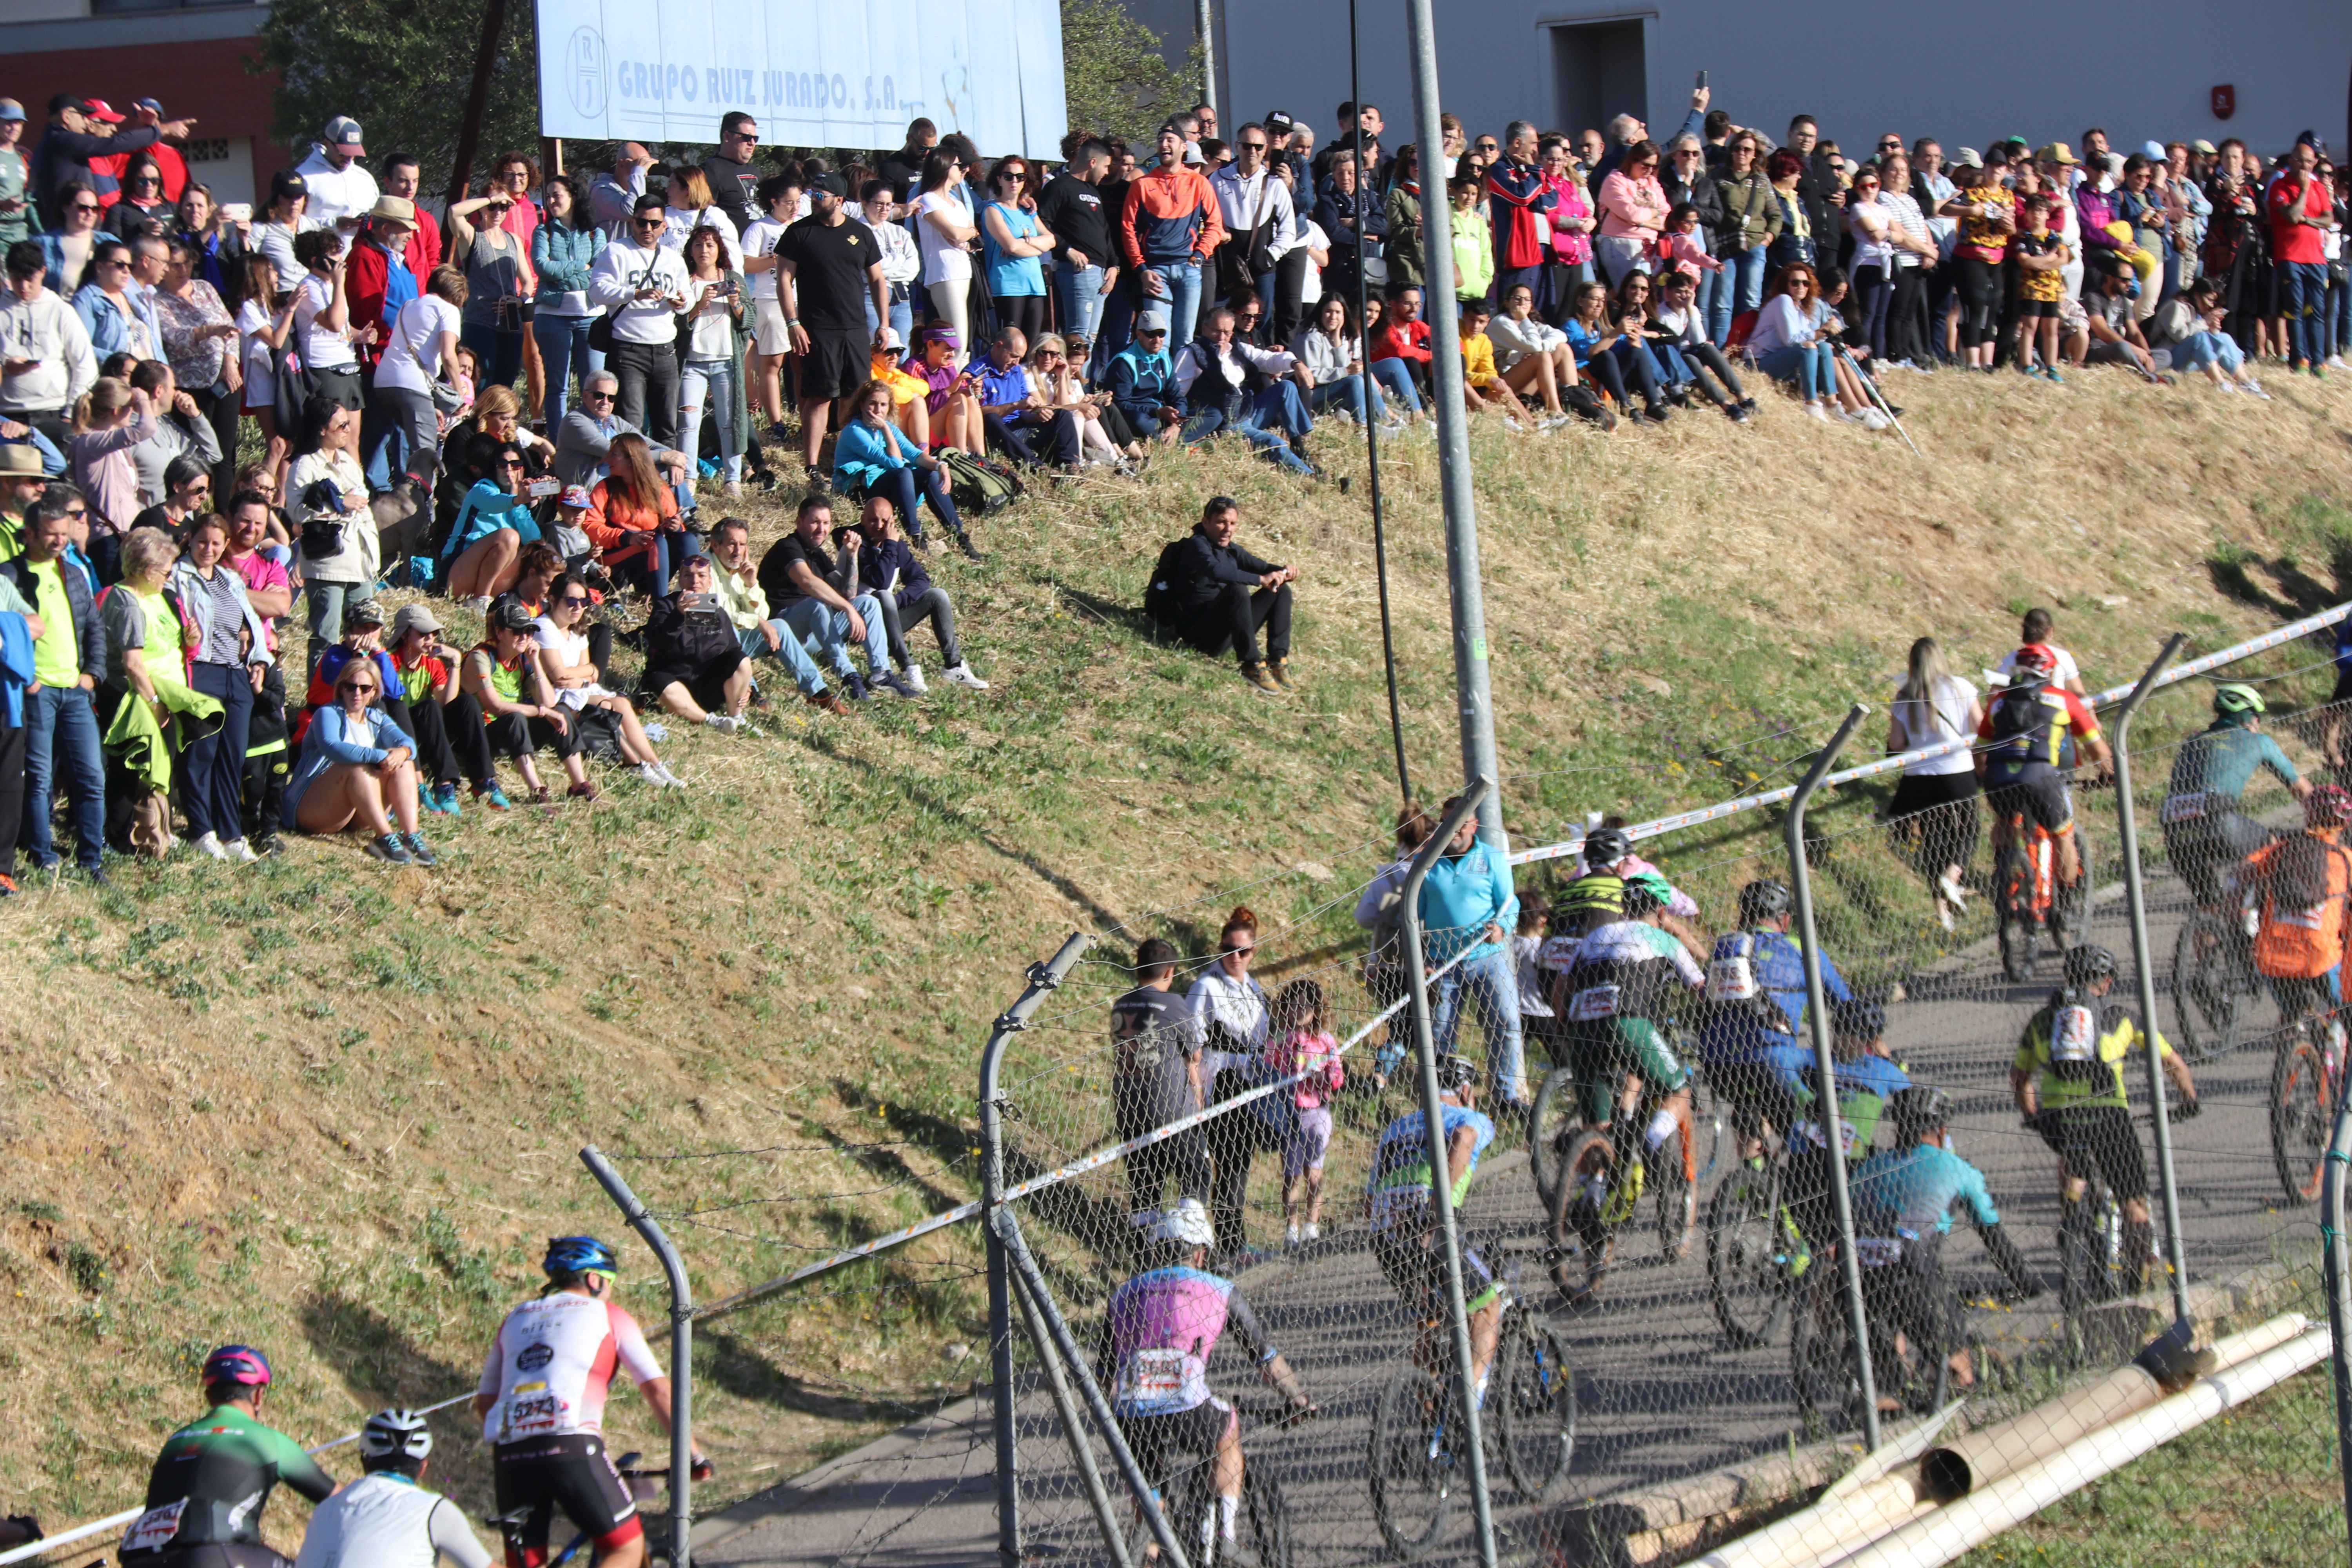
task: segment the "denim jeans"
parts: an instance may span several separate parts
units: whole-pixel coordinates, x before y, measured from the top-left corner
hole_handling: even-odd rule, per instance
[[[1514,956],[1507,949],[1464,962],[1435,983],[1432,1023],[1434,1043],[1439,1055],[1453,1054],[1465,1002],[1475,1003],[1486,1040],[1486,1062],[1491,1093],[1504,1105],[1524,1107],[1530,1098],[1525,1082],[1519,997]]]
[[[1171,330],[1170,349],[1171,354],[1193,341],[1202,301],[1201,267],[1197,262],[1153,263],[1144,270],[1160,272],[1164,279],[1168,293],[1156,299],[1146,290],[1140,302],[1140,310],[1163,309],[1168,313]]]
[[[856,672],[848,656],[848,616],[812,597],[804,597],[787,606],[782,618],[788,636],[820,653],[836,674],[845,678]],[[850,600],[865,625],[864,647],[871,672],[877,675],[890,668],[884,621],[872,594],[860,594]]]
[[[1833,353],[1825,342],[1806,345],[1790,345],[1767,352],[1759,357],[1759,366],[1771,378],[1797,385],[1808,402],[1835,397],[1837,389],[1833,366]]]
[[[1322,414],[1336,406],[1360,424],[1367,421],[1367,388],[1364,377],[1349,374],[1318,386],[1307,396],[1310,413]],[[1385,410],[1375,384],[1370,390],[1372,405],[1372,417],[1382,416]]]
[[[512,385],[521,375],[523,361],[522,330],[505,331],[481,323],[463,323],[459,333],[460,345],[473,351],[482,373],[480,386],[483,391],[493,385]]]
[[[570,380],[576,376],[583,385],[589,376],[604,370],[605,356],[589,346],[588,332],[595,318],[552,315],[542,311],[534,317],[532,327],[545,371],[545,423],[551,432],[560,426],[570,403],[568,393]]]
[[[1636,270],[1653,272],[1654,265],[1645,255],[1643,241],[1630,237],[1596,237],[1594,243],[1594,257],[1601,270],[1602,279],[1613,289],[1627,273]]]
[[[1708,334],[1719,347],[1727,341],[1733,318],[1737,313],[1759,308],[1766,279],[1768,243],[1743,250],[1736,250],[1725,258],[1726,268],[1721,277],[1728,288],[1719,288],[1714,298],[1708,322]]]
[[[913,324],[913,308],[911,298],[891,300],[888,308],[887,324],[897,335],[901,349],[910,351]],[[869,334],[884,322],[877,315],[870,292],[862,295]]]
[[[1369,367],[1376,386],[1402,405],[1409,413],[1418,415],[1423,412],[1423,405],[1406,362],[1400,356],[1373,362]]]
[[[2233,373],[2244,363],[2244,354],[2234,341],[2222,332],[2200,331],[2173,346],[2172,368],[2186,374],[2200,372],[2210,364],[2216,365],[2225,373]]]
[[[812,696],[825,689],[824,679],[803,641],[782,618],[766,623],[778,634],[779,647],[771,651],[764,635],[758,629],[739,629],[739,643],[746,656],[752,658],[772,658],[782,664],[791,675],[798,690]]]
[[[1092,342],[1097,332],[1106,298],[1101,291],[1103,268],[1099,265],[1080,268],[1057,261],[1053,270],[1053,283],[1060,307],[1063,330],[1066,337]]]
[[[2291,363],[2322,363],[2331,351],[2321,339],[2326,276],[2325,263],[2279,262],[2274,264],[2277,310],[2289,322]]]
[[[325,582],[308,578],[304,585],[307,626],[309,637],[307,654],[308,666],[313,669],[327,647],[341,639],[342,616],[347,606],[372,596],[369,584]]]
[[[722,479],[730,483],[740,479],[743,458],[738,443],[734,405],[735,388],[730,381],[728,362],[720,359],[687,359],[680,378],[680,428],[685,450],[691,456],[698,449],[700,426],[707,396],[722,459]]]
[[[911,465],[887,472],[866,489],[868,498],[878,496],[890,499],[906,531],[913,539],[923,539],[921,519],[918,510],[919,501],[928,501],[933,516],[945,524],[951,534],[961,535],[964,531],[941,467],[920,470]]]
[[[1131,342],[1133,323],[1141,307],[1142,299],[1138,268],[1123,268],[1111,294],[1106,298],[1098,332],[1087,365],[1088,379],[1098,386],[1107,381],[1110,360]],[[1173,353],[1176,347],[1171,342],[1170,352]]]
[[[1295,382],[1285,379],[1265,387],[1229,426],[1221,408],[1207,408],[1186,421],[1181,439],[1189,446],[1228,428],[1240,435],[1260,454],[1298,473],[1313,473],[1315,468],[1290,447],[1286,437],[1302,437],[1312,431],[1313,424],[1307,404]]]
[[[61,776],[69,797],[69,821],[76,841],[78,864],[89,870],[100,867],[104,846],[105,773],[91,693],[77,686],[62,688],[47,686],[25,695],[25,799],[22,846],[35,868],[47,869],[59,862],[53,842],[53,801]]]

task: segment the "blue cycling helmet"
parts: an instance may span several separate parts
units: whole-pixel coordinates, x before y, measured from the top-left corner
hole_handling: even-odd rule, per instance
[[[204,1361],[200,1381],[208,1388],[227,1385],[245,1387],[261,1387],[268,1384],[273,1377],[269,1364],[261,1351],[240,1344],[228,1344],[215,1349]]]
[[[617,1273],[617,1260],[610,1247],[597,1238],[586,1235],[551,1238],[541,1267],[550,1279],[562,1282],[580,1274],[590,1272]]]

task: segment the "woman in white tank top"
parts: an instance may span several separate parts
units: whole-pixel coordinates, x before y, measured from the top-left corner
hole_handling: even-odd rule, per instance
[[[1887,812],[1897,843],[1907,848],[1931,886],[1939,921],[1947,930],[1954,930],[1965,891],[1960,880],[1972,858],[1980,824],[1976,798],[1980,791],[1968,743],[1981,721],[1982,710],[1972,685],[1950,674],[1937,642],[1923,637],[1911,647],[1907,674],[1891,703],[1885,751],[1895,756],[1955,742],[1963,742],[1946,752],[1907,763]]]

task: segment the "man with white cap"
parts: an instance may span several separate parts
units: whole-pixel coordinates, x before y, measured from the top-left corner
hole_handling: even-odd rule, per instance
[[[296,171],[307,181],[310,199],[305,214],[306,226],[332,227],[348,242],[381,195],[375,178],[358,162],[366,155],[361,125],[349,116],[338,116],[326,122],[320,142]]]

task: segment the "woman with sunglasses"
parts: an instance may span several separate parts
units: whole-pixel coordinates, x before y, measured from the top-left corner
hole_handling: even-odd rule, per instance
[[[918,196],[912,205],[933,313],[952,328],[956,345],[971,342],[969,298],[973,268],[969,247],[979,234],[971,207],[964,199],[963,163],[956,153],[943,147],[934,149],[925,157]]]
[[[541,194],[545,214],[531,236],[531,261],[538,279],[532,330],[545,375],[544,422],[550,432],[559,428],[571,404],[570,385],[575,376],[583,385],[590,375],[603,368],[604,356],[589,343],[589,332],[600,311],[587,295],[590,268],[608,240],[604,231],[592,221],[588,202],[579,184],[568,175],[547,180]]]
[[[294,240],[305,228],[304,219],[309,200],[308,183],[302,175],[292,170],[279,170],[272,178],[269,197],[261,220],[252,227],[250,248],[271,261],[276,273],[275,291],[290,292],[300,286],[307,269],[294,253]]]
[[[609,472],[590,489],[590,505],[578,524],[597,550],[599,561],[614,577],[653,598],[667,595],[671,577],[683,562],[703,553],[699,537],[683,528],[675,492],[656,474],[649,445],[643,437],[630,432],[614,438],[605,455]]]
[[[506,226],[514,200],[507,187],[492,183],[483,194],[448,207],[448,262],[462,268],[467,286],[459,339],[477,353],[489,384],[511,385],[522,372],[523,342],[528,324],[524,315],[524,300],[538,289],[526,242]]]
[[[868,383],[847,400],[856,414],[836,438],[835,483],[845,496],[857,500],[873,494],[889,499],[908,521],[912,538],[919,547],[929,544],[916,521],[918,500],[929,500],[933,515],[945,525],[967,554],[977,555],[953,503],[941,461],[904,438],[890,419],[891,392],[880,383]]]
[[[61,221],[58,230],[32,237],[43,250],[48,289],[69,300],[88,276],[98,241],[110,237],[100,227],[102,208],[94,191],[81,181],[69,181],[60,186],[55,199]]]
[[[1882,427],[1885,421],[1874,407],[1864,420],[1863,406],[1837,373],[1833,336],[1843,327],[1838,317],[1821,299],[1819,280],[1811,267],[1800,262],[1784,268],[1775,280],[1748,342],[1761,369],[1773,379],[1798,388],[1810,416],[1831,423],[1830,404],[1838,402],[1847,418]]]
[[[1110,402],[1108,392],[1092,392],[1069,359],[1067,342],[1059,334],[1048,332],[1034,341],[1026,362],[1032,383],[1052,408],[1071,413],[1079,426],[1082,452],[1093,454],[1087,461],[1113,464],[1136,453],[1128,450],[1138,439]]]
[[[286,488],[300,552],[311,664],[340,632],[346,604],[366,598],[381,566],[379,535],[369,510],[364,475],[357,456],[358,416],[321,396],[311,399]]]
[[[138,286],[132,275],[134,258],[130,245],[108,236],[97,241],[87,280],[72,296],[73,307],[89,339],[92,353],[102,363],[117,353],[126,353],[142,361],[161,357],[163,347],[146,291]]]
[[[1268,1037],[1271,1020],[1267,994],[1250,970],[1256,944],[1256,916],[1245,906],[1237,906],[1228,916],[1219,936],[1219,957],[1189,987],[1185,999],[1202,1043],[1199,1072],[1211,1104],[1250,1088]],[[1206,1138],[1216,1162],[1212,1205],[1220,1247],[1231,1251],[1243,1247],[1246,1185],[1257,1142],[1255,1119],[1231,1113],[1209,1122]]]
[[[981,215],[988,289],[994,301],[999,325],[1019,328],[1025,340],[1034,340],[1045,331],[1046,318],[1044,258],[1060,243],[1036,215],[1034,194],[1029,187],[1027,162],[1017,155],[1000,159],[989,176],[990,201]]]
[[[465,494],[440,555],[441,574],[449,595],[477,613],[487,611],[493,597],[514,584],[521,548],[542,538],[522,491],[526,465],[520,447],[487,433],[473,435],[466,447],[465,465],[474,480]]]
[[[338,835],[356,824],[370,835],[364,848],[371,857],[396,865],[435,866],[437,861],[418,831],[420,809],[415,742],[376,703],[383,687],[377,660],[357,658],[345,666],[335,681],[333,703],[316,710],[285,795],[284,825],[305,835]]]
[[[150,157],[134,155],[120,178],[121,195],[110,210],[105,214],[102,227],[126,241],[151,234],[161,236],[169,230],[174,215],[171,202],[166,197],[161,166]]]
[[[1621,163],[1601,182],[1596,204],[1602,216],[1595,249],[1603,275],[1613,288],[1631,271],[1648,271],[1671,206],[1658,175],[1661,160],[1658,146],[1644,138],[1628,147]]]
[[[641,780],[656,787],[687,787],[658,758],[629,699],[607,689],[592,657],[584,627],[591,599],[583,580],[576,574],[566,571],[554,579],[543,616],[535,622],[536,653],[542,686],[554,693],[554,704],[571,715],[574,723],[585,710],[593,709],[610,714],[617,728],[617,740],[624,763],[633,767]]]
[[[246,237],[251,219],[233,220],[226,216],[207,185],[192,181],[184,188],[167,234],[190,247],[193,274],[214,289],[226,302],[241,295]]]
[[[167,255],[163,283],[151,293],[156,320],[176,385],[187,392],[212,429],[223,453],[235,455],[243,377],[234,346],[238,335],[236,322],[214,286],[197,274],[201,251],[186,239],[166,240]],[[225,461],[217,479],[224,487],[228,477]]]

